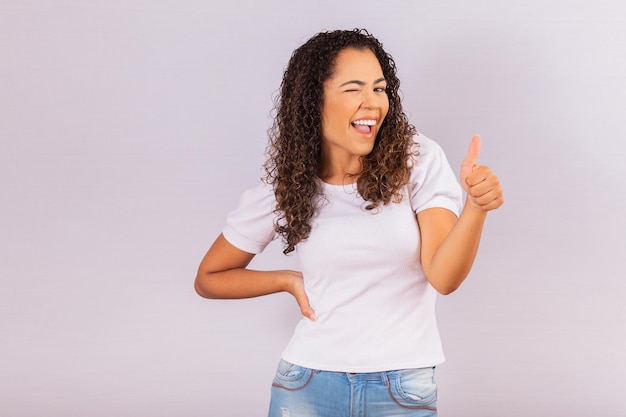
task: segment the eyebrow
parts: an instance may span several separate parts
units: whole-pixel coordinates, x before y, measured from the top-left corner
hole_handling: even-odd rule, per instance
[[[348,81],[340,85],[340,87],[342,87],[349,84],[356,84],[360,86],[365,86],[366,84],[365,82],[358,80],[350,80],[352,81]],[[383,77],[374,81],[374,84],[378,84],[378,83],[386,81],[384,77]]]

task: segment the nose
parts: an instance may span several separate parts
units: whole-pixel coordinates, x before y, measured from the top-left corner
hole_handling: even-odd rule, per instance
[[[380,99],[381,98],[377,97],[376,92],[367,90],[363,92],[363,95],[361,107],[365,109],[376,109],[380,107]]]

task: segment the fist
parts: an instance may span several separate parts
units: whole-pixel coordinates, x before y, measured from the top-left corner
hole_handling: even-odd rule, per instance
[[[460,180],[463,188],[467,194],[467,200],[466,204],[483,211],[487,211],[496,209],[502,205],[504,201],[502,190],[497,176],[495,176],[489,167],[480,165],[476,162],[480,153],[481,143],[481,139],[479,135],[475,135],[472,139],[467,155],[461,165]]]

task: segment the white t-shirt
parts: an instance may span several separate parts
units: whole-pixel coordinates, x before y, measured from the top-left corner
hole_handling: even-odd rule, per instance
[[[403,188],[402,202],[384,205],[375,210],[364,210],[367,204],[356,191],[356,185],[333,185],[322,183],[325,201],[312,220],[312,230],[308,239],[296,245],[307,294],[317,317],[315,323],[304,317],[299,323],[281,358],[312,369],[347,372],[370,372],[434,366],[444,361],[435,315],[436,292],[424,276],[420,261],[420,238],[416,215],[419,211],[436,207],[448,209],[458,215],[462,206],[461,189],[441,147],[429,138],[419,134],[415,139],[420,146],[410,177],[410,184]],[[275,197],[271,186],[262,183],[243,194],[238,208],[229,214],[223,234],[230,243],[246,252],[259,253],[277,236],[274,230]]]

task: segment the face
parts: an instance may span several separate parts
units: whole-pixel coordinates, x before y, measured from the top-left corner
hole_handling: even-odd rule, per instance
[[[322,111],[322,164],[331,164],[358,165],[360,157],[368,154],[372,151],[377,134],[389,108],[389,103],[386,91],[386,84],[380,64],[372,51],[368,49],[347,48],[337,54],[333,75],[324,84],[324,95]]]

